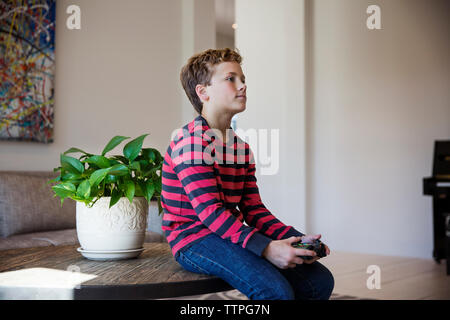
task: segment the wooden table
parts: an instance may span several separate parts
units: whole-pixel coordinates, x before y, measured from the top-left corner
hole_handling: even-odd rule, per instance
[[[94,261],[86,259],[77,250],[77,245],[18,249],[0,251],[0,299],[151,299],[175,297],[208,293],[234,289],[228,284],[219,278],[190,272],[183,269],[174,259],[167,243],[144,243],[144,250],[139,257],[133,259],[114,261]]]

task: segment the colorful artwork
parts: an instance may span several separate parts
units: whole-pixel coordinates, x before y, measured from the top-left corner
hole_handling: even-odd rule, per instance
[[[0,139],[34,141],[48,143],[53,141],[54,97],[54,91],[53,87],[54,75],[55,4],[56,0],[0,0]]]

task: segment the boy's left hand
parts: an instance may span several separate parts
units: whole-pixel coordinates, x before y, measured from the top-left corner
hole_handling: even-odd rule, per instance
[[[305,243],[310,243],[321,238],[321,234],[316,234],[318,235],[305,235],[301,237],[301,241]],[[320,259],[319,257],[313,257],[312,259],[308,260],[304,260],[304,263],[309,264],[310,264]],[[330,250],[326,244],[323,245],[325,245],[326,253],[327,256],[330,255]]]

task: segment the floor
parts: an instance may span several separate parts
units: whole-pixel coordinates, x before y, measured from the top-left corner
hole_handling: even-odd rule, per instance
[[[331,270],[335,278],[335,287],[331,299],[341,299],[345,300],[362,299],[407,300],[427,300],[431,299],[442,300],[450,300],[450,276],[446,276],[446,261],[441,259],[441,264],[437,264],[433,259],[407,258],[343,252],[334,252],[328,257],[320,261]],[[198,299],[202,300],[215,299],[231,299],[238,300],[247,298],[236,290],[219,293],[182,297],[177,299]],[[377,272],[379,276],[379,290],[377,287],[375,279]],[[374,288],[369,290],[368,285]]]
[[[363,298],[397,300],[397,299],[414,300],[443,299],[450,300],[450,276],[446,276],[446,261],[442,259],[439,265],[432,259],[425,259],[385,256],[342,252],[336,252],[325,259],[321,262],[331,270],[335,278],[335,287],[334,292],[344,295],[348,295]],[[368,266],[379,266],[380,282],[379,289],[375,288],[371,289],[368,288],[368,277],[374,278],[374,271],[375,267],[368,273]],[[374,287],[374,281],[369,281],[369,286]]]

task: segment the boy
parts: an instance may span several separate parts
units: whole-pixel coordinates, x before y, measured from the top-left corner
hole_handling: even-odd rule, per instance
[[[328,269],[318,262],[314,251],[295,248],[290,245],[299,240],[306,242],[319,239],[320,235],[307,236],[275,218],[261,201],[256,183],[254,158],[249,145],[238,137],[230,127],[232,117],[246,108],[246,83],[240,64],[242,59],[238,52],[227,48],[220,50],[210,49],[192,56],[182,69],[180,77],[184,90],[199,116],[179,130],[167,149],[162,169],[162,185],[163,229],[177,262],[188,271],[218,276],[251,299],[329,299],[334,286],[334,279]],[[312,260],[304,260],[298,256],[312,256]],[[326,248],[327,255],[331,252]]]

